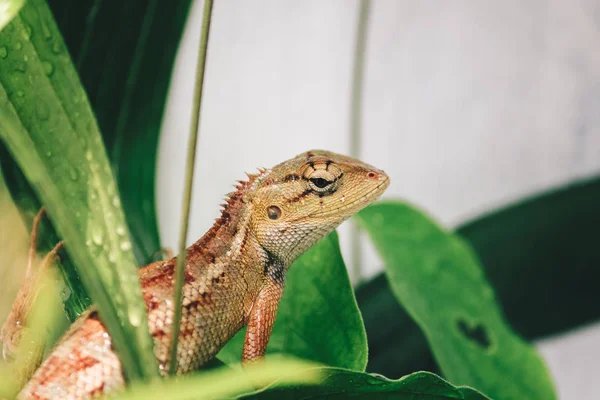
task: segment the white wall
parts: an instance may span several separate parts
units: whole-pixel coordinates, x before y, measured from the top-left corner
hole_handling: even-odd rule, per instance
[[[551,0],[441,1],[373,0],[369,23],[360,158],[388,171],[393,181],[385,197],[406,199],[423,207],[450,227],[468,218],[531,193],[600,172],[600,14],[600,3],[594,0]],[[219,0],[214,7],[195,182],[190,243],[203,235],[218,214],[218,204],[233,182],[257,166],[270,166],[312,147],[348,153],[352,62],[359,2],[346,0],[257,0],[253,1]],[[161,234],[164,244],[176,248],[193,81],[202,5],[197,0],[179,54],[163,127],[159,157],[158,200]],[[561,399],[600,398],[593,373],[600,369],[600,329],[592,329],[539,345],[557,380]],[[364,263],[364,275],[373,275],[381,264],[368,248]],[[342,228],[342,250],[347,255],[347,230]]]

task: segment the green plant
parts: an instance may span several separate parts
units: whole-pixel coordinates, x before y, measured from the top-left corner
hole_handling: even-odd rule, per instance
[[[497,300],[506,307],[510,294],[504,289],[511,276],[493,262],[503,257],[487,245],[491,230],[481,229],[481,225],[500,226],[510,219],[488,217],[459,229],[472,243],[443,230],[417,210],[400,202],[376,205],[361,212],[357,221],[369,234],[385,261],[387,280],[381,277],[358,288],[358,306],[346,270],[335,233],[310,250],[290,269],[289,281],[268,350],[310,360],[318,365],[285,361],[257,371],[255,376],[234,387],[244,375],[234,369],[239,360],[241,333],[220,352],[219,359],[230,366],[179,381],[143,383],[157,376],[134,267],[148,262],[159,247],[154,203],[154,169],[161,116],[176,49],[190,3],[184,0],[175,6],[159,1],[102,2],[97,5],[37,0],[30,0],[20,13],[0,34],[0,135],[6,148],[1,148],[0,165],[12,196],[27,222],[43,202],[52,218],[52,224],[47,224],[43,247],[49,248],[61,237],[67,240],[69,257],[63,260],[61,269],[70,293],[63,306],[72,320],[90,304],[87,292],[98,306],[115,342],[133,390],[124,397],[160,398],[167,392],[171,398],[193,398],[199,396],[241,396],[245,398],[309,398],[344,394],[367,398],[373,395],[411,399],[420,395],[435,398],[555,398],[554,388],[543,363],[534,350],[511,330],[510,323],[529,338],[598,317],[593,310],[554,326],[547,319],[528,327],[525,315],[535,314],[535,308],[519,315],[507,306],[508,323],[502,315]],[[440,372],[449,382],[429,372],[417,372],[394,381],[367,372],[385,372],[398,377],[422,368]],[[279,377],[279,381],[253,392],[253,383],[269,384]],[[380,329],[382,318],[396,330]],[[160,50],[163,57],[158,65],[153,54]],[[520,214],[533,215],[539,205]],[[521,253],[533,255],[534,249],[524,248]],[[390,336],[378,338],[377,331],[385,331]],[[527,276],[529,288],[537,276]],[[566,202],[586,196],[573,194]],[[389,358],[377,364],[382,352]],[[505,248],[513,246],[507,234]],[[492,286],[486,282],[485,272],[491,277]],[[290,379],[297,371],[310,371]]]

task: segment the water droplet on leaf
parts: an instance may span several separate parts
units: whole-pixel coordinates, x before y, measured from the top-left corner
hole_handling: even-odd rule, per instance
[[[123,226],[117,226],[116,231],[116,233],[120,236],[126,235],[125,234],[125,230]]]
[[[121,250],[126,251],[130,250],[131,248],[132,247],[130,242],[128,241],[123,241],[120,246]]]
[[[69,287],[65,287],[61,290],[60,295],[60,297],[63,302],[65,302],[70,298],[71,294],[72,293],[70,288]]]
[[[8,50],[6,46],[2,46],[1,48],[0,46],[0,58],[6,58],[8,55]]]
[[[23,61],[18,60],[14,62],[14,67],[17,72],[24,73],[27,71],[27,63]]]
[[[14,47],[15,47],[16,50],[20,50],[22,49],[22,45],[21,42],[16,42]]]
[[[50,29],[46,23],[47,22],[42,22],[41,25],[41,27],[44,37],[48,40],[52,38],[52,33],[50,30]]]
[[[35,105],[35,110],[37,118],[41,120],[48,120],[50,115],[49,108],[45,101],[42,97],[38,97],[36,100]]]
[[[100,232],[97,232],[92,235],[92,240],[95,245],[100,246],[103,244],[103,240],[102,235]]]
[[[42,64],[45,72],[47,76],[51,76],[52,75],[54,71],[54,67],[53,64],[48,61],[43,61]]]
[[[52,46],[52,52],[57,55],[59,55],[62,51],[62,47],[59,41],[55,41],[53,45]]]
[[[69,169],[69,174],[70,178],[74,181],[77,181],[79,176],[78,171],[72,165]]]
[[[24,24],[24,29],[22,32],[22,36],[24,40],[29,41],[32,35],[32,28],[30,25],[26,24]]]
[[[140,326],[142,319],[142,315],[140,311],[131,307],[130,306],[128,311],[129,315],[129,320],[132,326],[136,327]]]

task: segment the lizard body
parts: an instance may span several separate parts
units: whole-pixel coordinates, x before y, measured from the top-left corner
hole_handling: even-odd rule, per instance
[[[187,249],[186,255],[182,318],[177,353],[177,373],[181,374],[198,368],[207,362],[244,326],[248,325],[242,355],[242,362],[254,361],[264,356],[284,287],[286,271],[296,258],[352,215],[379,197],[389,185],[389,178],[383,171],[352,158],[325,151],[313,150],[302,154],[240,182],[235,192],[229,194],[220,216],[212,227],[202,238]],[[19,394],[20,399],[34,398],[39,399],[56,398],[69,399],[88,398],[103,395],[123,387],[124,381],[119,360],[112,348],[111,339],[96,312],[91,310],[76,321]],[[173,313],[174,273],[176,258],[140,267],[139,276],[148,315],[149,330],[154,340],[154,350],[162,374],[167,375]]]

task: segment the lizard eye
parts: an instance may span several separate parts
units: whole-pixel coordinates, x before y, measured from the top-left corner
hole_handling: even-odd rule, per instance
[[[309,180],[313,189],[318,190],[316,191],[321,191],[325,189],[333,183],[333,182],[323,178],[318,177],[320,178],[312,178]]]
[[[280,208],[276,206],[272,205],[267,208],[267,214],[270,220],[278,220],[276,219],[280,218],[281,214],[282,213]]]

